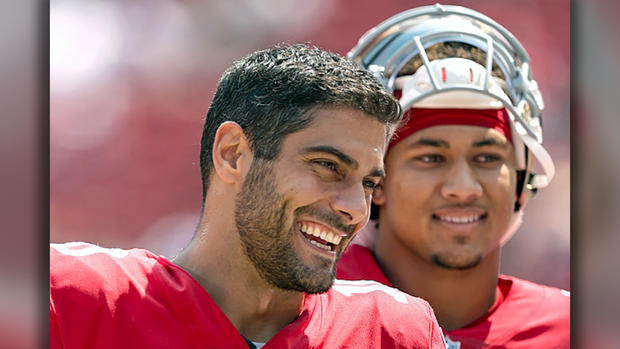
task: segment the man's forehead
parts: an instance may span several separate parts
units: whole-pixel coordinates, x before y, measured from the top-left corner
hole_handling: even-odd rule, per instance
[[[352,141],[358,141],[353,145],[360,145],[367,146],[372,144],[376,148],[380,148],[386,145],[385,137],[387,133],[387,126],[375,118],[364,112],[356,109],[344,107],[323,107],[314,111],[312,121],[304,128],[289,135],[301,141],[321,143],[320,142],[348,145]]]

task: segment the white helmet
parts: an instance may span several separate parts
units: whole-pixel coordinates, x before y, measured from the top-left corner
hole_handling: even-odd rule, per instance
[[[368,69],[382,82],[388,91],[402,90],[400,105],[405,111],[413,107],[432,108],[507,109],[510,118],[517,163],[517,196],[513,226],[504,237],[504,242],[510,238],[519,225],[523,207],[527,201],[538,189],[547,186],[552,179],[555,171],[552,159],[542,145],[542,127],[541,112],[544,107],[543,99],[529,65],[530,57],[517,39],[506,29],[488,17],[476,11],[458,6],[436,4],[404,11],[384,21],[363,35],[356,46],[346,56]],[[485,66],[471,60],[454,56],[429,61],[426,50],[431,46],[449,42],[456,42],[474,46],[487,54]],[[401,70],[416,56],[423,62],[422,66],[411,75],[402,76]],[[544,174],[533,174],[533,157],[543,168]],[[502,71],[504,79],[495,78],[491,75],[494,64]]]

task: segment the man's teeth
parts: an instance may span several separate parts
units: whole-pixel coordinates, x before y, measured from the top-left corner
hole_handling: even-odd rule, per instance
[[[479,220],[482,217],[479,215],[471,215],[473,216],[463,217],[457,217],[443,216],[439,216],[439,220],[446,221],[452,223],[464,224],[468,223],[472,223]]]
[[[331,247],[327,245],[319,243],[313,240],[307,240],[312,244],[320,248],[331,251]]]
[[[301,225],[301,231],[309,235],[312,235],[332,244],[337,245],[339,244],[342,238],[341,236],[333,234],[332,232],[323,230],[317,225],[305,223]],[[319,244],[317,241],[316,245],[317,244],[324,246],[325,245]]]

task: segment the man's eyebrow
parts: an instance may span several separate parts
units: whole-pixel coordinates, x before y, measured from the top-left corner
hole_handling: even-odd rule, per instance
[[[339,158],[342,162],[351,167],[355,169],[359,167],[358,162],[354,159],[335,148],[331,146],[319,145],[321,146],[314,146],[308,147],[303,149],[301,153],[327,153],[335,156]],[[374,177],[385,177],[385,170],[382,168],[374,168],[367,176]]]
[[[428,138],[421,138],[415,142],[410,144],[410,147],[415,148],[415,147],[426,146],[441,147],[446,148],[450,148],[450,144],[445,141],[440,139]]]
[[[319,145],[317,146],[312,146],[302,149],[301,153],[325,153],[330,154],[337,157],[341,161],[347,165],[353,168],[360,167],[357,161],[346,154],[335,148],[331,146],[323,145]]]
[[[494,146],[499,146],[505,148],[509,147],[509,142],[490,137],[479,141],[473,142],[472,145],[473,147]]]

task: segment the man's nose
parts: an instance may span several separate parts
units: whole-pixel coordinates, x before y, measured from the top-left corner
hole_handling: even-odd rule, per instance
[[[340,187],[333,195],[330,201],[331,208],[342,216],[347,224],[351,225],[366,221],[369,213],[369,198],[367,196],[362,183],[352,183]]]
[[[445,199],[462,203],[469,203],[480,197],[483,189],[475,171],[465,159],[457,159],[449,170],[443,183],[441,189],[441,194]]]

